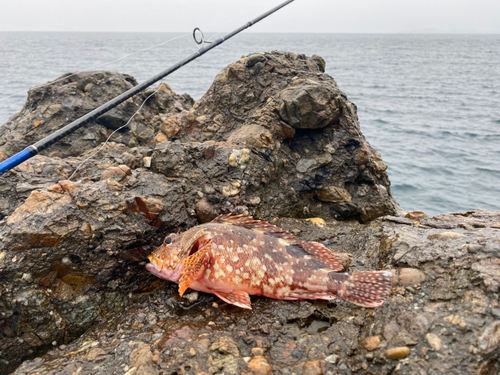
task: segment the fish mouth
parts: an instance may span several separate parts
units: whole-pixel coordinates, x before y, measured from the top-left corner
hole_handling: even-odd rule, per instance
[[[176,282],[180,279],[183,268],[184,268],[181,263],[173,270],[168,268],[164,267],[164,262],[156,256],[153,253],[148,256],[150,263],[146,264],[146,269],[154,275],[160,278],[171,281]]]

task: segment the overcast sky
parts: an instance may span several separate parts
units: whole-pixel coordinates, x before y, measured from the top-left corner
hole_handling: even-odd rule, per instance
[[[230,31],[283,1],[277,0],[0,0],[0,31],[105,31],[158,32],[189,31],[196,27],[206,31]],[[376,33],[420,32],[469,32],[500,33],[500,0],[296,0],[285,8],[251,29],[252,32],[321,32]]]

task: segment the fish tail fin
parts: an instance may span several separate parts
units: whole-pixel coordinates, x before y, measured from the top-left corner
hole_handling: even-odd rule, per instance
[[[392,284],[392,273],[389,271],[369,271],[365,272],[356,272],[344,275],[348,276],[342,283],[337,293],[344,300],[363,307],[374,308],[382,305],[391,290]]]

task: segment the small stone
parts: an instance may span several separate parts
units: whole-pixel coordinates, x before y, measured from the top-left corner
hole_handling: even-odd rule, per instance
[[[381,341],[381,336],[371,336],[373,337],[369,337],[363,341],[363,345],[368,351],[372,351],[376,349],[378,345]]]
[[[199,297],[199,293],[196,291],[194,292],[193,292],[183,296],[183,298],[187,299],[190,303],[193,303],[197,301]]]
[[[160,132],[155,136],[154,140],[155,144],[158,144],[163,143],[168,141],[168,137],[162,132]]]
[[[314,359],[316,360],[311,360],[304,363],[303,367],[303,371],[302,374],[305,375],[323,375],[325,372],[326,367],[326,363],[324,360],[318,359]]]
[[[440,338],[436,335],[432,333],[428,333],[426,336],[426,338],[429,344],[433,349],[437,351],[441,350],[442,346],[442,342]]]
[[[427,237],[428,239],[433,241],[449,239],[453,239],[462,237],[463,235],[459,233],[453,232],[444,232],[440,233],[432,234]]]
[[[192,348],[190,348],[189,352],[192,357],[196,356],[197,352],[195,348],[194,350],[193,346]]]
[[[45,122],[45,120],[37,120],[39,121],[35,121],[33,125],[36,128],[44,124]]]
[[[250,205],[256,205],[260,204],[261,200],[260,197],[254,197],[256,198],[252,198],[249,202]]]
[[[428,217],[428,214],[422,211],[411,211],[406,214],[405,217],[413,220],[417,220]]]
[[[32,274],[27,273],[23,273],[22,278],[22,280],[29,283],[33,281],[33,279],[31,275]]]
[[[264,352],[263,348],[262,348],[256,347],[258,348],[252,348],[251,353],[254,356],[263,356]]]
[[[92,348],[87,355],[87,360],[91,362],[94,361],[94,360],[97,356],[105,354],[105,351],[101,348]]]
[[[112,179],[109,179],[105,181],[107,185],[109,190],[114,191],[120,191],[122,190],[124,186],[120,183]]]
[[[224,196],[229,197],[235,196],[239,194],[241,185],[241,181],[238,180],[238,181],[233,182],[228,185],[223,187],[222,192]]]
[[[68,257],[63,257],[61,261],[62,264],[68,265],[72,263],[70,258]]]
[[[401,268],[394,276],[393,281],[393,285],[398,284],[396,285],[405,286],[419,285],[424,282],[426,278],[424,273],[418,269],[412,268]]]
[[[478,341],[478,346],[480,350],[487,354],[498,348],[498,344],[500,343],[500,321],[495,321],[486,328],[480,337]]]
[[[320,218],[308,218],[310,219],[306,219],[306,220],[311,222],[317,226],[321,227],[326,225],[326,223],[324,219]]]
[[[195,211],[197,219],[200,224],[206,223],[212,221],[216,216],[217,218],[217,212],[212,205],[208,202],[204,200],[198,202],[195,207]]]
[[[318,191],[317,196],[318,199],[324,202],[329,202],[338,203],[349,202],[353,199],[350,194],[347,190],[333,186],[329,186]]]
[[[340,356],[336,354],[332,354],[332,355],[326,357],[325,360],[330,363],[335,364],[337,364],[340,360]]]
[[[273,370],[273,368],[269,363],[265,357],[261,356],[255,356],[248,364],[248,368],[251,372],[252,374],[265,375],[270,374]]]
[[[150,157],[144,157],[143,159],[144,167],[146,168],[150,168],[151,166],[152,158]]]
[[[386,350],[386,356],[391,359],[401,359],[407,357],[410,353],[410,348],[406,347],[397,347],[395,348],[391,348]]]
[[[111,167],[103,171],[101,175],[101,181],[105,181],[109,179],[112,179],[116,181],[121,181],[125,179],[126,177],[131,175],[132,173],[131,169],[128,166],[124,165],[120,165],[116,167]]]

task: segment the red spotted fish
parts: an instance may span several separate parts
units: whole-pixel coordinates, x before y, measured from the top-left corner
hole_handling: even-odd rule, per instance
[[[171,234],[165,238],[164,243],[151,254],[146,268],[157,277],[179,283],[179,292],[181,297],[188,288],[203,292],[215,294],[225,302],[244,308],[251,309],[250,295],[262,295],[270,298],[287,300],[310,299],[320,299],[331,300],[338,297],[360,306],[372,308],[382,305],[391,289],[392,272],[386,271],[376,271],[345,273],[338,273],[345,268],[324,245],[316,242],[303,241],[278,227],[243,215],[222,215],[211,222],[194,227],[178,235]]]

